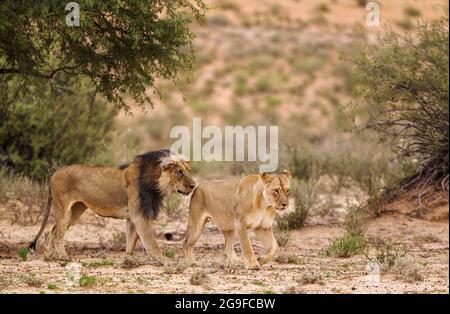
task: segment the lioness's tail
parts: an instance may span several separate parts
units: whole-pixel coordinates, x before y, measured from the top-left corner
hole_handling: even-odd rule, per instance
[[[36,244],[39,238],[43,232],[48,221],[49,216],[52,205],[52,194],[51,190],[50,177],[48,180],[48,196],[45,210],[44,217],[42,224],[39,231],[32,242],[29,244],[28,249],[34,251],[36,247]]]

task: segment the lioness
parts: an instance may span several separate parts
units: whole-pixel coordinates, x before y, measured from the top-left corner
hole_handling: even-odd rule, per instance
[[[34,250],[38,239],[44,231],[51,209],[54,211],[55,223],[49,236],[48,249],[54,257],[66,257],[67,255],[64,245],[64,236],[69,226],[74,225],[88,207],[100,216],[123,219],[127,219],[126,228],[126,253],[131,254],[136,245],[139,236],[148,254],[160,257],[160,249],[153,235],[152,226],[152,220],[157,216],[163,197],[171,193],[176,192],[187,195],[194,189],[195,183],[191,176],[191,169],[186,161],[172,157],[168,149],[150,152],[137,156],[131,164],[115,167],[76,165],[64,167],[56,171],[51,177],[49,184],[49,193],[43,222],[39,231],[29,248]]]
[[[234,249],[235,235],[237,233],[240,243],[246,267],[250,269],[259,269],[260,265],[272,260],[277,251],[278,245],[273,233],[272,227],[277,211],[284,211],[288,206],[289,202],[288,198],[291,174],[286,170],[281,174],[250,174],[239,180],[206,182],[197,186],[193,193],[190,204],[188,225],[184,245],[186,258],[189,263],[194,263],[193,248],[204,227],[206,220],[210,217],[225,235],[225,254],[228,259],[237,259]],[[254,230],[257,236],[268,251],[266,256],[256,260],[248,232],[250,228]]]

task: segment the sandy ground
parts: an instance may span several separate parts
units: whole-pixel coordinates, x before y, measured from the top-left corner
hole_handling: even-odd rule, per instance
[[[289,293],[449,293],[449,222],[432,222],[392,213],[373,220],[370,224],[367,235],[390,240],[397,244],[405,245],[408,256],[424,280],[406,283],[398,274],[382,273],[378,285],[368,282],[367,259],[361,256],[346,258],[327,257],[320,253],[334,239],[342,234],[343,230],[335,223],[309,225],[301,230],[292,232],[288,245],[280,249],[280,256],[294,256],[289,262],[275,261],[265,265],[258,271],[245,270],[242,265],[230,265],[223,262],[223,237],[212,224],[208,225],[196,248],[197,265],[177,270],[173,261],[161,266],[148,260],[143,265],[129,269],[123,267],[125,251],[111,249],[112,235],[124,230],[124,221],[97,217],[87,212],[81,223],[72,227],[66,235],[66,245],[71,261],[83,263],[82,273],[95,278],[95,283],[90,287],[68,287],[66,283],[67,272],[63,261],[46,261],[42,252],[42,240],[37,253],[28,255],[28,261],[21,261],[17,254],[17,248],[31,240],[39,226],[19,226],[5,220],[0,220],[0,289],[2,293]],[[185,229],[185,222],[161,220],[155,231],[163,248],[176,250],[175,260],[182,260],[182,235]],[[191,277],[200,271],[206,272],[206,280],[199,285],[191,284]],[[144,252],[140,244],[135,255],[137,259],[144,260]],[[166,231],[174,234],[174,240],[166,241],[163,235]],[[262,254],[262,250],[258,242],[254,241],[255,252]],[[235,247],[240,256],[239,244]]]

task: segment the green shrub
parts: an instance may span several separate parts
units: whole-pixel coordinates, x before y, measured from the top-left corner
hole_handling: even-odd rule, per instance
[[[170,259],[174,259],[176,254],[176,252],[174,248],[169,248],[171,247],[164,249],[162,253],[163,255],[164,256]]]
[[[70,91],[62,93],[59,89],[48,89],[45,96],[38,103],[32,96],[18,95],[15,102],[8,111],[2,112],[7,109],[0,107],[0,115],[4,113],[4,117],[0,121],[0,162],[16,171],[41,180],[46,178],[49,171],[53,166],[67,164],[92,161],[98,152],[105,151],[113,125],[115,111],[110,109],[106,104],[100,101],[95,101],[90,105],[92,94],[88,86],[82,84],[77,95],[70,92],[75,83],[65,79],[61,86]]]
[[[332,256],[344,258],[359,254],[364,254],[367,247],[367,241],[365,237],[368,225],[368,217],[359,207],[355,208],[351,207],[342,225],[346,232],[343,236],[334,240],[323,252],[327,256]]]
[[[29,251],[27,247],[22,247],[18,249],[17,253],[21,260],[23,261],[27,261],[28,257],[28,255]]]
[[[86,274],[82,274],[80,278],[80,286],[83,287],[89,288],[94,286],[96,284],[97,280],[94,276],[90,276]]]
[[[448,101],[449,97],[449,79],[448,16],[444,16],[440,21],[429,24],[420,24],[417,31],[413,34],[399,35],[392,32],[383,39],[381,45],[368,49],[356,62],[356,72],[360,80],[361,92],[369,118],[365,123],[363,129],[375,130],[379,135],[381,140],[391,144],[399,159],[410,158],[416,158],[415,173],[403,181],[403,187],[415,187],[420,191],[426,190],[427,185],[435,184],[448,191],[449,133],[449,123],[448,119],[449,111]]]
[[[331,256],[343,258],[350,257],[362,253],[365,248],[367,244],[365,239],[363,236],[346,234],[344,236],[334,240],[329,247],[325,249],[323,253],[327,256]]]
[[[39,288],[44,282],[41,278],[36,276],[36,275],[31,273],[31,274],[24,275],[20,275],[20,280],[24,283],[31,287]]]

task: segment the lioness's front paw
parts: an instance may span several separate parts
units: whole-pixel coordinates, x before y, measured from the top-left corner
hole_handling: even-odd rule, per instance
[[[254,261],[250,263],[246,263],[246,268],[250,270],[259,270],[261,267],[258,261],[254,260],[256,261]]]
[[[258,257],[257,260],[260,265],[262,265],[266,264],[269,260],[267,258],[263,257]]]
[[[186,257],[185,262],[188,266],[195,266],[196,264],[196,263],[195,259],[191,258],[187,258]]]

